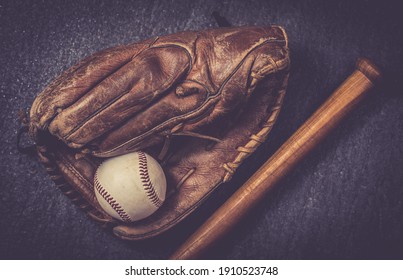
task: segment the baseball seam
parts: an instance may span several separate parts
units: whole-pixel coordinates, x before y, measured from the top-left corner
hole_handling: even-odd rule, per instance
[[[105,200],[116,212],[124,222],[132,222],[132,220],[130,216],[125,212],[122,206],[118,203],[116,201],[102,186],[98,180],[97,175],[96,173],[95,176],[94,180],[95,186],[95,188],[98,192]]]
[[[140,178],[147,196],[154,205],[158,208],[162,205],[163,201],[159,198],[151,181],[148,170],[147,158],[144,152],[138,152],[139,164],[139,168]]]

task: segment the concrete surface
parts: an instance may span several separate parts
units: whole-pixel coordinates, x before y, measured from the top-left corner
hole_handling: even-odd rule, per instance
[[[4,1],[0,2],[0,94],[1,126],[0,143],[0,259],[165,259],[308,118],[314,111],[351,72],[358,57],[367,56],[384,68],[388,83],[369,96],[333,133],[280,184],[254,212],[210,257],[221,259],[401,259],[403,254],[403,101],[401,81],[402,41],[402,23],[399,5],[392,2],[356,1],[108,1]],[[287,94],[281,114],[269,139],[253,157],[246,162],[230,184],[223,185],[204,206],[173,230],[159,238],[143,242],[128,242],[119,240],[90,220],[56,189],[43,168],[34,157],[18,153],[16,146],[16,134],[19,127],[18,110],[29,108],[35,97],[53,78],[82,58],[98,50],[155,36],[185,30],[192,30],[216,27],[211,13],[217,10],[234,25],[266,25],[272,23],[284,26],[288,32],[292,57],[292,70]]]

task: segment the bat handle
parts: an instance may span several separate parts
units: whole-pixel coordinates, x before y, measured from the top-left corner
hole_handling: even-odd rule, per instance
[[[219,240],[231,232],[236,225],[251,211],[255,205],[262,201],[269,190],[280,180],[315,147],[325,136],[329,134],[354,107],[374,86],[380,80],[381,74],[377,67],[367,59],[359,59],[356,64],[356,69],[335,91],[324,103],[262,166],[245,184],[241,187],[214,213],[170,258],[175,259],[194,259],[201,258]]]

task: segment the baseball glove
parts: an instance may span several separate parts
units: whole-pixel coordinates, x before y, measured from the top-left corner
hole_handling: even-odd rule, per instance
[[[172,227],[186,217],[204,201],[218,185],[229,180],[239,166],[267,137],[280,110],[288,79],[289,61],[287,38],[283,29],[277,26],[258,27],[220,28],[195,32],[184,32],[150,39],[130,45],[113,47],[90,56],[69,69],[55,80],[37,96],[31,108],[29,130],[31,138],[35,141],[39,158],[58,187],[92,218],[106,225],[110,225],[116,235],[124,239],[137,240],[155,236]],[[166,200],[160,209],[146,219],[131,223],[117,221],[103,211],[95,198],[93,180],[96,169],[103,159],[139,150],[147,152],[160,162],[166,175],[168,184]]]

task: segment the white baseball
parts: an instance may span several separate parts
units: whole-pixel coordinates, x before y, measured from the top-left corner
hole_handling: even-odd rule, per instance
[[[166,189],[166,180],[165,175],[160,165],[154,158],[143,152],[135,152],[120,156],[105,160],[97,169],[94,179],[94,183],[96,198],[103,209],[110,215],[115,218],[125,222],[131,222],[143,219],[151,215],[161,206],[165,199]]]

